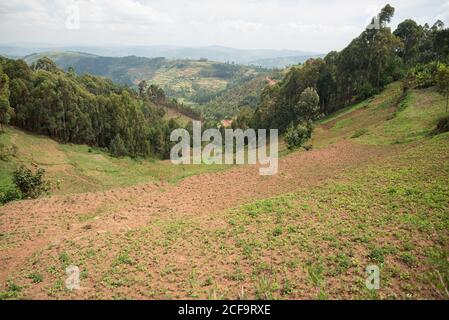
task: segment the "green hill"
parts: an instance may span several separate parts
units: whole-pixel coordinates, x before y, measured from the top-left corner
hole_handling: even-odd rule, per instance
[[[45,56],[55,61],[58,66],[65,70],[72,66],[78,74],[91,74],[109,78],[115,83],[132,86],[137,86],[141,80],[145,80],[150,84],[156,84],[162,87],[169,97],[178,99],[182,102],[193,104],[206,102],[230,86],[251,79],[264,72],[262,68],[208,61],[204,59],[200,60],[170,60],[163,58],[146,58],[133,56],[121,57],[107,57],[75,52],[48,52],[25,56],[25,61],[30,64]]]
[[[17,155],[7,160],[0,160],[2,185],[7,181],[10,168],[19,163],[30,165],[35,163],[46,168],[50,177],[61,181],[61,193],[66,196],[13,203],[2,208],[0,218],[4,222],[0,242],[6,256],[13,256],[13,262],[5,262],[6,275],[0,298],[104,299],[117,298],[173,298],[364,299],[442,299],[449,274],[447,247],[449,179],[448,155],[449,133],[431,135],[439,118],[445,114],[444,98],[432,88],[411,91],[405,106],[398,110],[396,102],[400,91],[399,83],[393,83],[375,97],[344,109],[318,123],[313,138],[315,150],[294,152],[282,158],[280,176],[259,178],[250,167],[197,176],[178,182],[179,178],[224,168],[209,165],[175,167],[165,162],[150,162],[112,158],[98,150],[89,150],[87,146],[61,145],[45,137],[32,135],[8,127],[0,140],[6,147],[15,144],[18,149]],[[70,263],[81,268],[83,290],[64,290],[65,269]],[[371,292],[365,288],[365,268],[369,265],[378,265],[382,275],[381,290]],[[73,192],[103,190],[137,183],[151,183],[103,192],[69,195]],[[216,185],[227,188],[222,203],[213,196]],[[13,255],[20,249],[23,255]]]

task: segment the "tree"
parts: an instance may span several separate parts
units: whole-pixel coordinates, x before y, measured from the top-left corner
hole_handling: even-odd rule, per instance
[[[385,23],[390,23],[392,18],[393,17],[395,12],[395,8],[388,4],[381,10],[381,11],[379,15],[380,24],[383,25],[387,24]]]
[[[46,57],[45,57],[38,59],[35,65],[35,69],[37,70],[41,69],[50,72],[54,72],[58,70],[58,69],[55,63],[50,59]]]
[[[288,128],[285,134],[284,139],[286,142],[289,149],[293,149],[301,147],[310,139],[313,131],[313,126],[312,121],[301,121],[295,125],[292,123]]]
[[[397,28],[393,34],[399,38],[404,43],[404,47],[399,53],[406,63],[410,63],[410,64],[414,62],[419,53],[419,45],[423,36],[423,30],[413,19],[408,19],[403,22],[399,24]]]
[[[437,84],[438,88],[442,95],[444,95],[446,99],[446,112],[448,112],[449,98],[449,66],[447,65],[440,65],[438,70],[437,77]]]
[[[3,125],[8,125],[10,121],[14,111],[14,109],[10,107],[9,96],[10,98],[9,83],[9,79],[7,75],[5,74],[0,73],[0,130],[4,131],[3,130]]]
[[[38,169],[34,174],[31,170],[21,166],[13,172],[13,181],[17,187],[20,191],[24,198],[29,198],[33,199],[37,198],[41,195],[50,191],[51,187],[50,182],[45,180],[44,176],[46,171],[43,169]]]
[[[311,121],[319,119],[320,113],[319,103],[320,99],[317,91],[313,88],[306,88],[301,94],[298,102],[295,107],[296,121],[299,120],[306,121],[311,120]]]
[[[140,96],[143,97],[146,89],[147,87],[147,82],[144,80],[143,80],[138,84],[139,92]]]
[[[112,155],[116,157],[122,157],[127,155],[128,153],[128,151],[122,138],[121,138],[120,134],[117,134],[113,140],[111,142],[110,148],[109,148]]]

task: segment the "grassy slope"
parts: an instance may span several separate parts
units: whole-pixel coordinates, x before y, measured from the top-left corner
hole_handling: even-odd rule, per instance
[[[315,148],[325,148],[330,144],[343,140],[375,145],[379,148],[397,148],[397,154],[327,180],[322,185],[263,200],[216,214],[196,216],[157,215],[147,226],[118,234],[102,234],[86,240],[83,245],[71,241],[42,251],[32,257],[16,279],[22,288],[10,284],[3,297],[20,297],[35,286],[33,278],[52,278],[52,284],[41,289],[52,298],[75,297],[63,287],[63,267],[73,263],[81,267],[83,278],[96,284],[96,298],[123,298],[132,297],[157,298],[293,298],[331,299],[342,298],[448,298],[444,289],[449,286],[449,218],[447,214],[449,210],[449,133],[432,137],[428,135],[444,110],[443,99],[432,89],[411,92],[408,107],[393,118],[395,97],[399,92],[397,83],[378,96],[322,121],[314,137]],[[381,290],[372,292],[365,289],[365,267],[373,263],[381,268]],[[172,261],[173,256],[194,259]],[[112,261],[106,269],[104,260]],[[204,263],[196,264],[196,258]]]
[[[219,165],[207,166],[194,165],[188,166],[174,166],[168,161],[150,160],[123,158],[117,159],[100,150],[83,145],[60,144],[46,137],[27,133],[10,127],[0,137],[0,142],[7,146],[14,144],[18,147],[18,154],[7,161],[0,161],[0,190],[7,188],[12,185],[11,174],[15,167],[22,164],[30,167],[34,165],[44,168],[47,172],[47,177],[56,184],[59,180],[60,190],[54,190],[54,194],[63,194],[94,191],[104,190],[116,187],[133,185],[134,184],[164,181],[176,181],[188,176],[205,172],[211,172],[224,169]]]

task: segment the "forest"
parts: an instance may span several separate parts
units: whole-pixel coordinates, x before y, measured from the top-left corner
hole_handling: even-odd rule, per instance
[[[138,90],[98,77],[82,72],[79,76],[72,67],[67,67],[67,72],[60,70],[52,60],[43,57],[29,65],[22,60],[0,58],[1,92],[0,121],[2,125],[10,124],[29,131],[47,135],[61,142],[85,144],[107,149],[115,156],[150,157],[167,158],[170,149],[169,132],[180,125],[173,120],[165,121],[162,106],[173,109],[191,118],[208,120],[206,127],[217,126],[219,119],[238,114],[233,124],[233,128],[275,128],[281,131],[293,145],[302,145],[310,138],[313,127],[313,121],[377,94],[388,84],[394,81],[403,80],[404,95],[409,88],[425,88],[437,84],[438,79],[443,92],[449,54],[449,31],[440,20],[431,25],[420,25],[410,19],[404,21],[393,31],[388,26],[396,10],[391,6],[386,5],[378,15],[379,27],[366,29],[345,48],[341,52],[332,51],[323,58],[311,59],[290,69],[280,81],[267,85],[265,79],[274,76],[280,78],[278,73],[262,73],[257,79],[253,76],[245,77],[214,98],[210,95],[204,102],[200,99],[205,105],[196,110],[168,97],[160,87],[144,80],[139,83]],[[213,63],[209,69],[199,71],[202,77],[232,78],[242,71],[241,66]],[[129,57],[121,59],[138,65],[148,60],[144,58]],[[150,60],[157,66],[166,61],[162,58]],[[95,72],[105,64],[95,64]]]
[[[308,130],[303,130],[306,122],[323,115],[328,115],[350,105],[370,97],[382,91],[388,83],[404,79],[404,91],[410,88],[426,88],[436,84],[439,76],[444,77],[449,59],[449,31],[440,20],[431,25],[418,25],[414,20],[408,19],[399,24],[396,30],[392,31],[388,26],[396,10],[392,6],[386,5],[379,14],[379,28],[367,28],[345,48],[341,52],[331,51],[324,58],[310,59],[303,64],[291,68],[282,80],[274,86],[266,86],[261,95],[260,103],[254,113],[245,108],[235,122],[235,127],[278,128],[282,133],[290,129],[290,134],[294,133],[294,127],[298,126],[309,136]],[[316,105],[320,109],[310,108],[309,102]]]
[[[46,135],[63,143],[85,144],[109,150],[114,156],[148,157],[167,158],[170,149],[169,136],[171,131],[180,126],[173,120],[166,121],[164,117],[165,111],[155,103],[160,103],[176,109],[187,112],[185,108],[174,101],[169,101],[161,89],[154,86],[143,87],[137,92],[125,86],[116,85],[110,80],[90,75],[76,75],[72,68],[65,72],[57,68],[53,61],[47,58],[40,58],[31,68],[22,60],[0,58],[1,99],[0,104],[0,124],[11,125],[32,132]]]

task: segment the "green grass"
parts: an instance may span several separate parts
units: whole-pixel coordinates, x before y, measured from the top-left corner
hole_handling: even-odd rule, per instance
[[[120,233],[90,236],[86,239],[67,241],[60,248],[59,263],[65,263],[69,256],[69,262],[89,270],[89,283],[96,288],[95,296],[109,297],[110,292],[133,296],[156,298],[197,298],[218,297],[229,300],[240,297],[263,299],[285,299],[298,298],[321,299],[410,299],[447,298],[443,289],[449,285],[449,264],[447,258],[449,219],[449,164],[447,160],[449,132],[426,140],[416,146],[411,146],[404,152],[381,162],[347,172],[319,186],[259,201],[223,212],[198,216],[156,216],[144,227]],[[38,261],[28,265],[20,274],[28,274],[31,269],[54,282],[64,278],[47,272],[46,267],[54,258],[54,250],[46,249],[40,253]],[[381,269],[381,289],[376,293],[365,288],[365,268],[373,263]],[[34,285],[19,277],[13,280],[27,291]],[[54,293],[57,298],[67,298],[71,295],[63,290]],[[427,157],[432,153],[432,161]]]
[[[59,189],[52,190],[53,194],[64,194],[104,190],[143,183],[158,183],[162,182],[175,183],[187,177],[203,173],[220,171],[230,167],[223,165],[174,165],[169,161],[163,161],[151,159],[114,158],[104,151],[84,145],[60,144],[46,137],[27,133],[8,126],[5,133],[0,134],[0,141],[7,146],[14,144],[18,147],[18,153],[15,157],[11,157],[5,161],[0,160],[0,190],[5,190],[12,187],[11,173],[18,165],[25,165],[29,167],[36,165],[45,169],[47,178],[59,185]]]
[[[34,272],[41,275],[49,296],[56,298],[75,298],[74,294],[63,290],[64,266],[69,262],[85,270],[86,284],[95,290],[85,291],[84,297],[95,299],[134,297],[154,299],[203,298],[238,299],[448,299],[449,275],[448,245],[449,241],[449,133],[431,136],[436,120],[441,114],[441,97],[432,89],[412,92],[406,107],[392,115],[396,110],[392,105],[398,89],[393,86],[372,100],[366,108],[354,109],[329,120],[330,128],[319,130],[316,137],[321,144],[351,139],[351,143],[377,144],[376,148],[397,149],[397,153],[340,173],[316,186],[258,201],[220,212],[201,213],[197,215],[155,214],[147,225],[130,230],[86,235],[76,239],[66,240],[57,246],[44,248],[12,275],[11,286],[6,285],[0,297],[15,299],[36,289],[36,283],[27,276]],[[79,166],[86,178],[94,167],[90,162],[108,157],[99,151],[89,152],[82,146],[64,146],[61,152]],[[370,291],[365,287],[366,267],[373,264],[379,267],[381,274],[381,287],[379,291]],[[109,159],[108,168],[122,162],[131,160]],[[398,138],[405,142],[400,147],[392,146]],[[83,222],[103,213],[96,212],[94,216],[81,217]],[[112,178],[118,173],[106,173]],[[154,166],[166,164],[157,162]],[[337,129],[331,130],[339,122]]]
[[[370,144],[400,144],[413,142],[428,137],[435,128],[437,123],[437,120],[445,114],[444,99],[441,95],[437,93],[434,88],[423,90],[413,90],[398,108],[393,118],[386,121],[379,126],[369,128],[370,132],[359,139],[360,142]]]
[[[443,97],[433,88],[422,90],[411,90],[399,104],[398,100],[402,93],[399,83],[393,83],[386,88],[386,90],[370,99],[344,109],[319,121],[313,139],[314,146],[325,147],[339,141],[351,139],[359,143],[373,145],[387,145],[412,143],[429,137],[436,127],[438,120],[445,115],[445,102]]]

